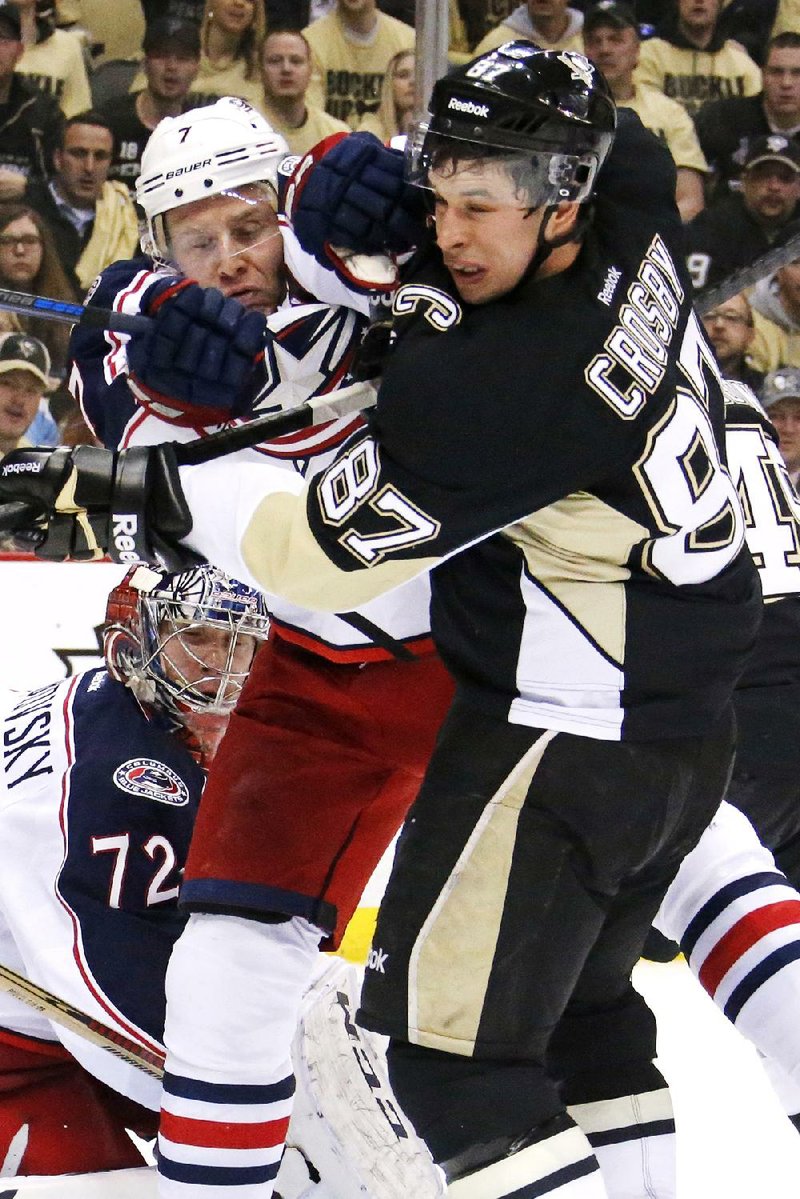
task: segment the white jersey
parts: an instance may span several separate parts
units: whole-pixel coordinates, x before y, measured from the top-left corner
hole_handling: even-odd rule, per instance
[[[0,777],[0,962],[150,1050],[162,1051],[165,972],[169,954],[187,919],[177,908],[178,887],[204,780],[203,771],[160,716],[148,717],[128,689],[97,668],[3,702],[2,721],[5,752]],[[161,1086],[156,1080],[0,991],[0,1036],[60,1042],[92,1075],[143,1105],[157,1111]]]
[[[316,395],[326,394],[348,380],[348,371],[367,321],[368,299],[348,290],[333,273],[318,266],[299,246],[290,228],[282,223],[287,269],[325,302],[286,303],[268,319],[269,338],[265,346],[266,382],[254,407],[254,415],[291,408]],[[415,654],[431,652],[428,578],[424,575],[356,609],[350,620],[331,614],[312,612],[270,593],[267,597],[277,631],[285,638],[337,661],[355,662],[388,658],[394,650]],[[184,411],[139,407],[127,384],[127,334],[79,328],[73,336],[73,364],[70,385],[91,429],[109,447],[157,444],[166,441],[191,441],[223,428],[189,423]],[[342,444],[364,426],[361,416],[350,416],[274,440],[228,457],[229,464],[270,460],[309,479],[328,467]],[[142,258],[110,266],[91,293],[94,304],[137,315],[148,287],[160,275],[149,260]]]

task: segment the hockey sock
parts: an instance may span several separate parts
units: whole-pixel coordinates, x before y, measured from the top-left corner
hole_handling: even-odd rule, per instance
[[[676,1194],[675,1129],[672,1105],[668,1087],[657,1090],[568,1107],[569,1114],[586,1135],[598,1160],[609,1199],[639,1199],[646,1195],[650,1199],[673,1199]]]
[[[515,1199],[609,1199],[596,1158],[586,1137],[567,1116],[559,1116],[520,1140],[501,1158],[474,1169],[469,1173],[448,1183],[447,1199],[497,1199],[513,1195]]]
[[[776,868],[771,854],[761,844],[746,817],[725,802],[693,851],[687,856],[668,891],[655,922],[662,933],[679,941],[690,968],[724,1014],[766,1057],[773,1059],[800,1085],[800,1028],[796,1016],[800,1001],[800,897]]]
[[[283,1148],[294,1089],[290,1050],[302,999],[316,961],[320,932],[298,917],[279,924],[265,924],[234,916],[193,914],[174,949],[167,973],[166,1063],[160,1132],[157,1145],[160,1197],[172,1199],[270,1199]]]

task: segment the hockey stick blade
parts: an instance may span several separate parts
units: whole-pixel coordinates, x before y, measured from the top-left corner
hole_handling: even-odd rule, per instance
[[[187,443],[173,443],[178,465],[197,465],[273,439],[280,436],[360,412],[374,405],[377,395],[374,383],[359,382],[333,392],[318,396],[294,408],[256,418],[236,427],[223,429],[203,439]]]
[[[148,1048],[103,1023],[61,998],[31,982],[4,965],[0,964],[0,989],[44,1015],[53,1022],[59,1024],[159,1080],[163,1075],[164,1063],[164,1052]]]
[[[6,310],[21,315],[36,316],[72,325],[77,324],[89,325],[113,331],[132,333],[146,331],[152,322],[148,316],[118,312],[5,289],[0,289],[0,310]]]
[[[783,243],[771,248],[752,262],[728,275],[718,283],[698,293],[694,299],[694,307],[701,316],[705,315],[715,307],[748,288],[780,268],[787,265],[800,256],[800,231]]]

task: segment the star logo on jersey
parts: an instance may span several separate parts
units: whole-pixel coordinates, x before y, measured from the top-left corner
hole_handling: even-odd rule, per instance
[[[186,785],[176,772],[166,765],[156,760],[147,758],[134,758],[123,763],[115,770],[113,778],[117,788],[129,795],[152,800],[174,806],[185,806],[189,801],[189,792]]]

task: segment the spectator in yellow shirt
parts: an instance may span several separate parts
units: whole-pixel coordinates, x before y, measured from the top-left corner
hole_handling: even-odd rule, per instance
[[[495,48],[506,42],[519,38],[530,40],[544,50],[567,49],[583,53],[582,32],[583,16],[581,12],[568,6],[567,0],[527,0],[511,12],[507,19],[488,32],[475,49],[476,56]]]
[[[643,42],[637,74],[637,82],[654,87],[681,103],[692,117],[706,101],[729,97],[757,95],[761,90],[761,73],[758,67],[738,43],[724,37],[718,30],[718,22],[723,0],[677,0],[677,13],[657,27],[657,36]]]
[[[412,27],[378,10],[376,0],[336,0],[336,9],[328,15],[313,22],[303,30],[312,50],[313,70],[308,96],[310,101],[319,105],[336,118],[347,122],[352,129],[357,129],[365,114],[378,112],[382,82],[390,59],[400,50],[415,49],[415,33]]]
[[[683,107],[655,89],[635,82],[634,73],[640,54],[640,38],[636,17],[628,4],[614,0],[602,0],[585,15],[583,32],[585,53],[603,73],[609,83],[617,105],[631,108],[636,111],[645,126],[653,131],[668,147],[677,167],[676,199],[683,221],[691,220],[704,206],[704,178],[708,168],[699,144],[692,121]]]
[[[89,108],[91,103],[91,95],[80,35],[55,28],[52,14],[40,17],[37,13],[37,0],[15,0],[22,21],[22,38],[25,48],[16,68],[19,73],[26,75],[40,90],[56,99],[65,116],[70,117]]]
[[[266,30],[263,0],[206,0],[201,28],[201,52],[200,67],[195,83],[195,97],[198,103],[210,102],[224,95],[239,96],[257,108],[261,98],[260,53]]]
[[[274,130],[282,134],[293,154],[304,154],[325,137],[337,132],[349,132],[349,125],[333,117],[318,106],[309,103],[306,94],[310,82],[312,67],[310,46],[302,32],[278,29],[270,32],[263,43],[261,61],[263,96],[259,107]]]

